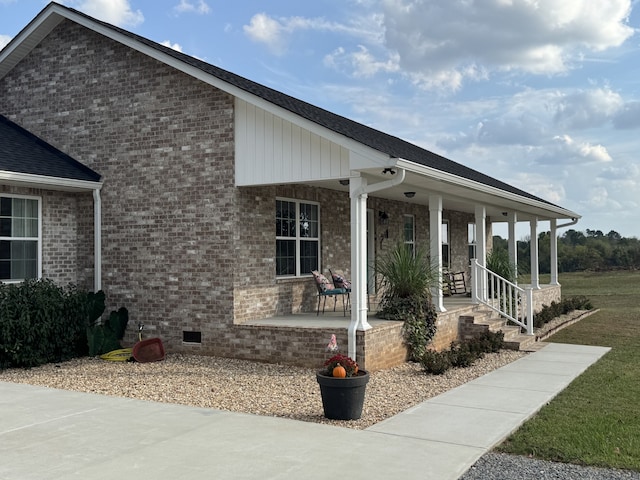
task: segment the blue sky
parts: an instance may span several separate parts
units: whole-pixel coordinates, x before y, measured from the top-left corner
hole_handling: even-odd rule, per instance
[[[640,0],[314,0],[226,1],[218,0],[67,0],[59,2],[304,100],[412,142],[582,214],[577,230],[614,230],[626,237],[640,236]],[[0,47],[7,43],[48,3],[40,0],[0,0]],[[518,230],[519,237],[529,234],[525,226]]]

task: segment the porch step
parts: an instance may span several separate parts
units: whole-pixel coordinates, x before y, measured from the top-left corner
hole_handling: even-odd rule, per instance
[[[512,337],[508,340],[505,339],[505,348],[507,349],[523,351],[535,351],[536,341],[535,335],[527,335],[518,333],[519,334]]]
[[[484,331],[489,331],[494,333],[500,331],[504,332],[504,340],[505,348],[513,350],[527,351],[531,351],[536,342],[535,336],[526,335],[521,333],[521,327],[513,325],[507,325],[507,321],[492,310],[483,310],[479,309],[471,315],[465,315],[460,317],[460,323],[465,325],[465,330],[469,332],[469,336],[479,335]]]

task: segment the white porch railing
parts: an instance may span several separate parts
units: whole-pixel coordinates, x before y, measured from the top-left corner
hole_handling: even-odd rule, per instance
[[[471,283],[472,301],[476,304],[480,303],[495,311],[505,318],[522,327],[528,335],[533,335],[533,289],[529,287],[524,289],[500,276],[478,263],[474,258],[471,264]]]

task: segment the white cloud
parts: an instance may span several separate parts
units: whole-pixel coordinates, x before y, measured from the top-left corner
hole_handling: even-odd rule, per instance
[[[633,101],[635,102],[630,102],[624,105],[613,119],[614,126],[619,129],[631,129],[640,127],[640,101]]]
[[[594,145],[588,142],[580,141],[576,141],[567,134],[554,137],[555,148],[550,148],[543,156],[539,157],[538,162],[548,164],[576,164],[599,163],[607,163],[613,161],[606,148],[600,144]]]
[[[616,199],[611,197],[608,190],[605,186],[601,185],[602,186],[591,186],[589,189],[589,195],[583,200],[581,202],[585,209],[600,211],[607,211],[611,216],[611,212],[621,213],[624,210],[622,204]]]
[[[195,13],[203,15],[210,13],[211,10],[208,4],[203,0],[198,0],[197,4],[193,3],[188,0],[180,0],[180,3],[174,7],[174,11],[178,13]]]
[[[330,54],[326,55],[324,59],[324,64],[337,70],[343,70],[351,72],[354,77],[369,78],[381,72],[398,72],[399,68],[397,55],[393,55],[385,61],[377,60],[365,46],[360,45],[357,51],[350,53],[346,52],[344,48],[340,47]]]
[[[519,172],[510,179],[506,181],[512,185],[516,185],[530,193],[555,204],[562,204],[566,197],[564,185],[559,181],[555,181],[551,180],[546,176],[540,174]]]
[[[424,88],[445,88],[457,91],[465,80],[483,78],[476,72],[514,71],[538,74],[559,74],[567,71],[584,50],[599,51],[620,45],[635,32],[627,23],[632,0],[592,0],[586,4],[581,0],[483,0],[472,0],[444,2],[437,0],[382,0],[386,48],[398,53],[401,67],[414,77]]]
[[[0,34],[0,50],[2,49],[11,41],[12,37],[7,35],[4,35]]]
[[[328,21],[323,18],[306,18],[298,16],[275,18],[265,13],[258,13],[252,17],[249,24],[243,27],[245,33],[255,42],[265,44],[272,53],[280,55],[286,52],[292,35],[296,32],[305,31],[340,33],[362,40],[367,43],[378,44],[382,41],[381,25],[382,21],[382,15],[376,13],[355,17],[346,24],[332,21]]]
[[[250,24],[243,27],[244,31],[253,41],[265,44],[273,54],[282,54],[286,49],[286,43],[283,37],[284,29],[282,25],[276,20],[264,13],[260,13],[253,16],[250,21]]]
[[[515,117],[504,117],[490,120],[480,123],[477,133],[477,139],[478,143],[489,145],[496,144],[539,145],[550,136],[546,125],[533,115],[525,114]]]
[[[555,121],[560,125],[566,128],[590,128],[600,126],[607,122],[617,114],[623,106],[623,100],[619,94],[607,89],[600,89],[602,88],[585,91],[578,91],[574,93],[563,96],[559,101],[556,108]]]
[[[89,15],[109,23],[119,26],[127,26],[132,27],[141,24],[144,20],[144,16],[140,10],[133,11],[130,4],[129,0],[72,0],[65,3]]]
[[[161,42],[161,44],[179,52],[181,52],[183,51],[181,45],[177,43],[172,43],[168,40],[164,40],[166,41]]]
[[[633,164],[617,166],[611,166],[606,168],[601,171],[598,177],[605,180],[609,180],[631,184],[630,186],[635,187],[640,179],[640,166]]]

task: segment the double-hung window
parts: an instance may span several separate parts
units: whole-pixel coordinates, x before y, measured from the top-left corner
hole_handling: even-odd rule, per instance
[[[405,245],[414,256],[415,254],[415,223],[413,215],[404,215],[404,243]]]
[[[311,270],[318,270],[320,263],[320,230],[319,205],[315,203],[284,199],[276,199],[276,275],[280,277],[285,276],[301,276],[311,274]]]
[[[442,264],[443,268],[448,269],[450,268],[450,245],[449,232],[450,232],[448,220],[443,220],[441,225],[442,243]]]
[[[0,200],[0,281],[21,281],[26,279],[37,278],[39,274],[40,218],[40,200],[34,197],[12,196],[1,195]]]
[[[468,247],[469,263],[473,259],[477,258],[476,255],[476,227],[475,223],[468,223]]]

